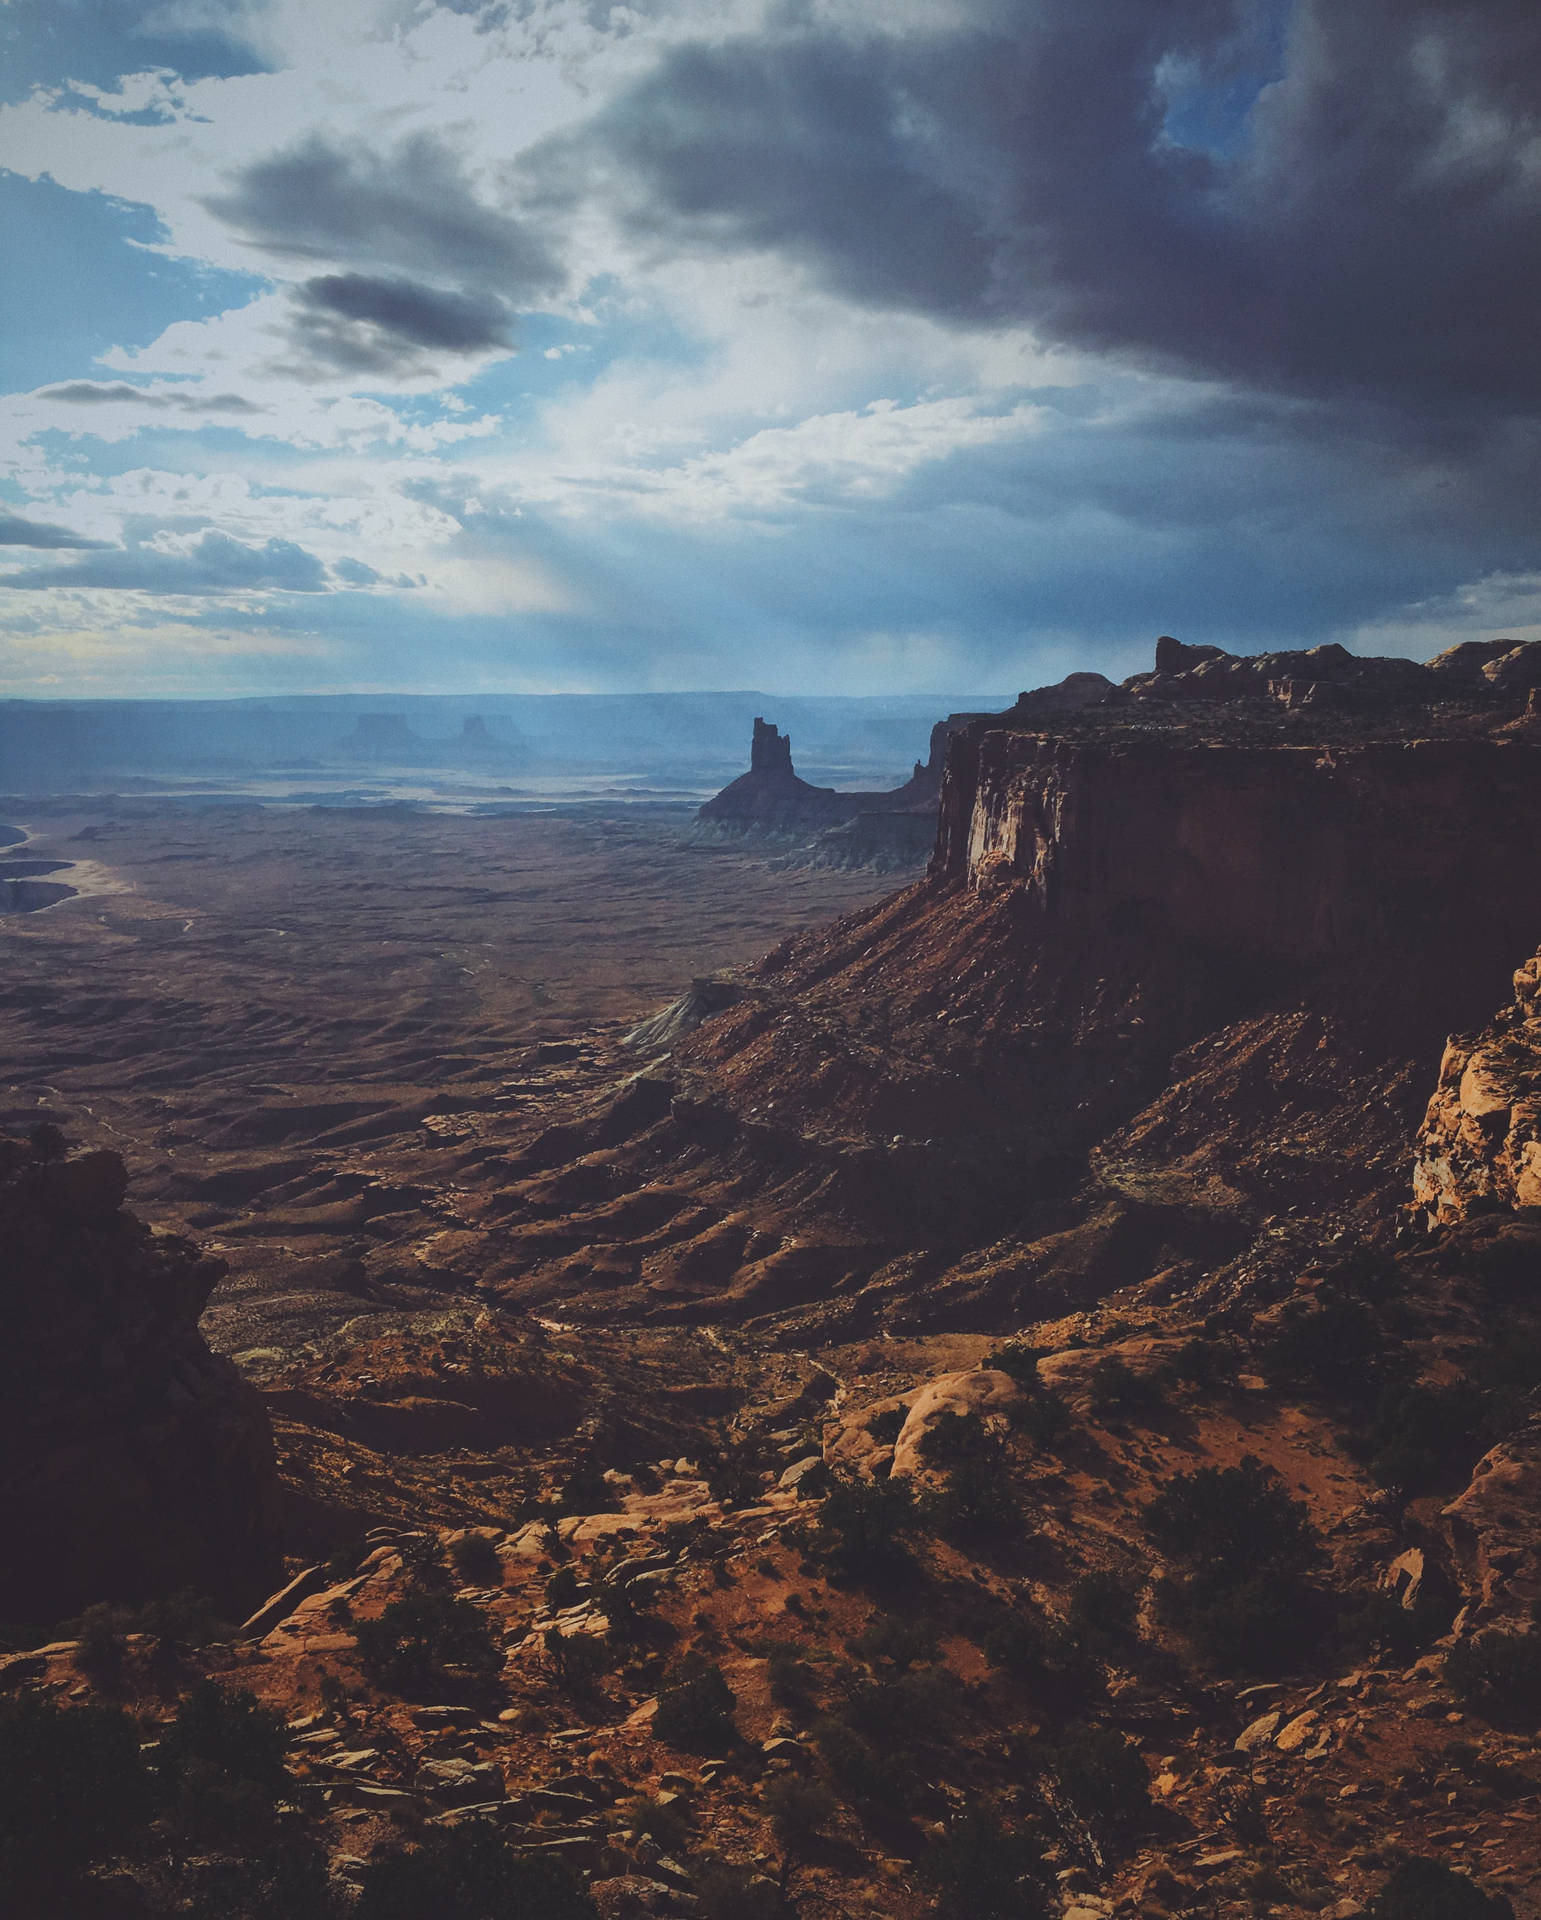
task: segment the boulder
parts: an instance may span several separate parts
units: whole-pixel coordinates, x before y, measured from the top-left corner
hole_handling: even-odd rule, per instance
[[[944,1414],[968,1415],[1002,1412],[1020,1397],[1021,1389],[1011,1376],[997,1369],[977,1368],[969,1371],[945,1374],[929,1382],[912,1401],[904,1426],[895,1441],[891,1478],[905,1478],[923,1469],[922,1443]]]

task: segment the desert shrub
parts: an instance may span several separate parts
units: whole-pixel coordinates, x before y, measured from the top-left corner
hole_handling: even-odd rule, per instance
[[[1084,1701],[1098,1691],[1102,1683],[1102,1673],[1091,1653],[1067,1627],[1024,1606],[989,1608],[973,1630],[979,1645],[991,1663],[1033,1685],[1050,1702],[1063,1709]]]
[[[1369,1434],[1372,1472],[1380,1483],[1415,1493],[1426,1491],[1452,1468],[1467,1471],[1484,1449],[1476,1440],[1490,1406],[1490,1396],[1469,1380],[1442,1385],[1406,1384],[1389,1386],[1382,1393]]]
[[[341,1542],[332,1549],[326,1564],[326,1573],[329,1581],[338,1582],[351,1578],[371,1550],[369,1543],[359,1534]]]
[[[577,1603],[584,1584],[575,1569],[569,1565],[558,1566],[546,1582],[545,1595],[548,1606],[559,1611]]]
[[[1461,1698],[1493,1718],[1519,1717],[1532,1719],[1541,1713],[1541,1626],[1527,1632],[1492,1630],[1458,1640],[1445,1658],[1445,1677]]]
[[[1373,1402],[1384,1379],[1388,1361],[1388,1340],[1374,1312],[1360,1299],[1323,1289],[1314,1304],[1297,1308],[1287,1315],[1262,1348],[1261,1357],[1266,1371],[1275,1380],[1307,1392],[1319,1392],[1356,1403]]]
[[[289,1746],[289,1735],[282,1715],[262,1704],[247,1690],[227,1691],[211,1680],[203,1680],[183,1698],[171,1723],[163,1730],[156,1765],[163,1780],[173,1782],[199,1762],[232,1778],[247,1781],[272,1794],[280,1793],[288,1782],[283,1760]]]
[[[826,1787],[816,1782],[800,1780],[787,1773],[772,1779],[763,1790],[761,1801],[778,1839],[790,1852],[804,1848],[836,1811],[836,1802]]]
[[[425,1593],[447,1593],[454,1584],[442,1545],[437,1536],[431,1533],[411,1536],[399,1543],[402,1572],[410,1588]]]
[[[1072,1634],[1091,1650],[1111,1649],[1135,1638],[1139,1601],[1139,1588],[1122,1575],[1104,1569],[1078,1578],[1070,1590],[1067,1623]]]
[[[752,1505],[761,1498],[773,1461],[761,1442],[743,1441],[703,1455],[701,1462],[703,1476],[714,1499],[730,1505]]]
[[[631,1645],[645,1638],[654,1619],[655,1591],[652,1587],[617,1580],[605,1582],[600,1597],[600,1604],[609,1625],[612,1640],[620,1644]]]
[[[892,1445],[897,1439],[908,1417],[908,1406],[898,1406],[882,1410],[870,1418],[867,1424],[869,1433],[879,1445]]]
[[[66,1711],[39,1697],[26,1696],[0,1702],[0,1883],[12,1899],[42,1887],[64,1883],[88,1865],[119,1850],[148,1822],[153,1810],[152,1785],[139,1752],[140,1732],[134,1721],[119,1709],[87,1706]]]
[[[1442,1863],[1426,1858],[1409,1858],[1397,1866],[1368,1909],[1368,1920],[1513,1920],[1513,1906],[1503,1895],[1489,1894]]]
[[[1008,1409],[1008,1416],[1014,1428],[1040,1450],[1053,1449],[1075,1426],[1075,1415],[1061,1396],[1048,1388],[1040,1387],[1034,1391],[1026,1393]]]
[[[195,1649],[230,1639],[236,1630],[209,1597],[190,1588],[155,1599],[130,1612],[125,1621],[128,1630],[147,1634],[167,1649]]]
[[[461,1920],[597,1920],[594,1904],[568,1867],[547,1857],[520,1853],[487,1827],[469,1825],[432,1834],[414,1850],[373,1860],[364,1872],[355,1920]]]
[[[1412,1660],[1450,1627],[1450,1606],[1422,1595],[1412,1608],[1406,1608],[1389,1593],[1375,1592],[1358,1598],[1340,1612],[1339,1629],[1348,1648],[1354,1653],[1382,1650],[1395,1660],[1405,1664]]]
[[[731,1716],[737,1699],[717,1664],[691,1654],[669,1668],[660,1687],[653,1727],[656,1736],[669,1744],[693,1750],[714,1750],[732,1743],[738,1736]]]
[[[948,1668],[937,1665],[912,1668],[894,1676],[856,1679],[850,1687],[845,1710],[846,1717],[861,1730],[894,1745],[909,1748],[934,1738],[944,1738],[959,1720],[964,1694],[962,1684]]]
[[[955,1469],[966,1463],[980,1459],[995,1460],[1001,1451],[999,1442],[977,1412],[960,1413],[945,1408],[922,1435],[918,1447],[919,1456],[929,1466],[944,1469]]]
[[[874,1614],[864,1629],[848,1643],[852,1651],[863,1659],[890,1663],[901,1670],[936,1657],[939,1641],[936,1624],[923,1615],[885,1614]]]
[[[81,1669],[102,1685],[110,1685],[120,1678],[127,1653],[127,1618],[125,1610],[103,1603],[95,1603],[85,1611],[73,1625],[72,1637],[77,1639],[76,1660]]]
[[[1139,1825],[1149,1811],[1148,1773],[1136,1747],[1115,1729],[1105,1727],[1085,1726],[1072,1730],[1045,1751],[1045,1761],[1081,1818],[1104,1836],[1123,1833]]]
[[[982,1543],[1021,1533],[1024,1527],[1023,1509],[1001,1457],[977,1456],[966,1459],[953,1469],[942,1486],[927,1496],[922,1509],[927,1520],[946,1538],[957,1543]]]
[[[987,1355],[983,1363],[986,1368],[1004,1372],[1025,1390],[1031,1391],[1037,1388],[1038,1364],[1045,1350],[1020,1342],[1007,1342]]]
[[[1126,1411],[1152,1407],[1160,1404],[1163,1397],[1160,1384],[1153,1375],[1140,1374],[1118,1355],[1108,1354],[1099,1357],[1088,1371],[1087,1386],[1092,1405],[1103,1411]]]
[[[812,1727],[813,1738],[831,1777],[842,1793],[859,1807],[873,1807],[889,1811],[901,1810],[913,1782],[912,1770],[901,1753],[881,1750],[840,1715],[822,1715]]]
[[[308,1837],[279,1833],[243,1857],[216,1857],[183,1869],[182,1883],[189,1897],[185,1911],[192,1920],[343,1920],[330,1880],[325,1850]]]
[[[1207,1467],[1190,1474],[1177,1474],[1143,1511],[1143,1525],[1148,1538],[1165,1557],[1182,1565],[1211,1588],[1234,1586],[1264,1573],[1285,1579],[1302,1573],[1319,1558],[1319,1546],[1304,1503],[1293,1500],[1273,1471],[1249,1454],[1234,1468]]]
[[[776,1885],[764,1874],[753,1868],[712,1858],[701,1858],[696,1862],[694,1884],[703,1920],[781,1920],[786,1910]]]
[[[767,1655],[767,1677],[771,1696],[778,1704],[804,1711],[813,1703],[818,1682],[813,1670],[799,1655],[794,1646],[782,1644],[771,1647]]]
[[[32,1158],[37,1162],[50,1163],[63,1159],[69,1151],[69,1144],[62,1130],[53,1123],[44,1122],[33,1126],[28,1132],[28,1144]]]
[[[1167,1377],[1175,1384],[1200,1388],[1215,1389],[1232,1384],[1237,1372],[1237,1355],[1226,1341],[1200,1335],[1188,1341],[1168,1358],[1165,1369]]]
[[[853,1579],[891,1577],[909,1570],[912,1564],[909,1543],[919,1529],[921,1518],[912,1490],[904,1481],[847,1480],[836,1480],[822,1502],[812,1540],[812,1551],[837,1571]]]
[[[1007,1830],[990,1810],[976,1808],[951,1824],[944,1839],[931,1848],[919,1865],[935,1890],[937,1920],[1042,1920],[1054,1910],[1049,1897],[1046,1872],[1037,1848],[1025,1835]]]
[[[414,1591],[391,1602],[377,1619],[358,1621],[353,1629],[362,1666],[374,1680],[406,1690],[428,1686],[449,1670],[486,1683],[502,1669],[502,1654],[482,1613],[472,1602],[457,1600],[438,1592]]]
[[[502,1586],[503,1568],[494,1542],[484,1534],[469,1532],[461,1535],[454,1541],[450,1549],[451,1562],[465,1584],[486,1587]]]
[[[669,1853],[682,1846],[686,1839],[688,1828],[685,1806],[677,1799],[667,1799],[646,1795],[640,1795],[627,1803],[623,1809],[625,1825],[636,1833],[648,1835]]]
[[[576,1464],[558,1491],[558,1508],[563,1515],[584,1515],[611,1511],[615,1498],[613,1490],[603,1477],[603,1469],[596,1460],[586,1459]]]
[[[543,1644],[554,1678],[566,1690],[580,1693],[593,1686],[601,1674],[609,1670],[615,1663],[615,1655],[607,1637],[583,1632],[565,1634],[553,1624],[545,1630]]]

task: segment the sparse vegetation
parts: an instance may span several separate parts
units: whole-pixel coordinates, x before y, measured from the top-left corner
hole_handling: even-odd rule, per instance
[[[836,1480],[821,1503],[812,1541],[813,1553],[841,1574],[854,1579],[890,1577],[907,1571],[912,1563],[910,1543],[920,1528],[921,1517],[913,1492],[905,1481]]]
[[[472,1682],[485,1684],[501,1670],[502,1654],[481,1611],[472,1602],[453,1599],[441,1593],[418,1590],[390,1602],[378,1619],[356,1621],[354,1632],[362,1666],[375,1680],[407,1692],[425,1686],[456,1673]]]
[[[1293,1500],[1273,1472],[1251,1455],[1237,1466],[1177,1475],[1143,1511],[1146,1535],[1178,1572],[1162,1581],[1157,1590],[1163,1613],[1185,1632],[1201,1656],[1223,1667],[1267,1668],[1292,1655],[1316,1625],[1303,1578],[1320,1557],[1320,1547],[1303,1503]]]
[[[1042,1920],[1053,1911],[1048,1890],[1048,1877],[1038,1849],[1026,1835],[1010,1830],[988,1809],[975,1809],[951,1823],[945,1836],[922,1860],[922,1872],[935,1888],[937,1920]]]
[[[1458,1639],[1445,1658],[1445,1677],[1463,1700],[1495,1719],[1519,1718],[1532,1723],[1541,1715],[1541,1623],[1526,1631],[1490,1630]]]
[[[595,1905],[568,1868],[546,1857],[520,1853],[494,1832],[478,1825],[434,1833],[415,1849],[372,1861],[364,1873],[355,1920],[421,1920],[428,1914],[436,1920],[508,1920],[524,1915],[541,1920],[596,1920]]]
[[[467,1532],[457,1536],[450,1549],[450,1560],[465,1584],[483,1587],[501,1586],[503,1578],[502,1564],[493,1540],[483,1533]]]
[[[1398,1865],[1368,1909],[1367,1920],[1513,1920],[1513,1905],[1503,1895],[1486,1893],[1471,1880],[1432,1858],[1409,1858]]]
[[[791,1852],[805,1847],[834,1815],[837,1804],[827,1788],[816,1782],[799,1780],[795,1775],[785,1774],[772,1779],[763,1790],[761,1800],[777,1838]]]
[[[737,1740],[737,1731],[731,1718],[737,1699],[717,1664],[690,1654],[669,1669],[658,1692],[658,1703],[653,1725],[658,1737],[672,1745],[699,1751],[717,1751]]]
[[[153,1787],[139,1751],[141,1734],[133,1719],[116,1708],[85,1706],[66,1710],[41,1697],[25,1696],[0,1702],[0,1883],[22,1911],[51,1889],[56,1896],[88,1866],[124,1847],[147,1822],[153,1810]]]

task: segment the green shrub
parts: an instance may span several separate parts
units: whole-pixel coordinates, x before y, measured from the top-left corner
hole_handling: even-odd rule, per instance
[[[1026,1391],[1037,1389],[1038,1365],[1046,1350],[1034,1347],[1023,1342],[1008,1342],[988,1354],[983,1363],[986,1368],[1004,1372]]]
[[[1262,1363],[1272,1379],[1307,1392],[1319,1392],[1357,1403],[1374,1402],[1388,1366],[1388,1340],[1375,1314],[1361,1300],[1323,1289],[1314,1304],[1293,1309],[1262,1348]]]
[[[1068,1628],[1021,1606],[990,1609],[975,1631],[981,1649],[993,1664],[1034,1686],[1052,1704],[1063,1710],[1091,1697],[1102,1684],[1102,1673],[1091,1653]]]
[[[1368,1920],[1513,1920],[1513,1906],[1503,1895],[1490,1895],[1442,1863],[1426,1858],[1410,1858],[1399,1864],[1368,1908]]]
[[[1097,1571],[1079,1578],[1070,1590],[1067,1624],[1070,1630],[1083,1644],[1093,1648],[1111,1648],[1127,1643],[1135,1637],[1139,1603],[1139,1589],[1123,1576],[1110,1571]]]
[[[1525,1633],[1494,1629],[1458,1640],[1445,1657],[1445,1678],[1463,1700],[1494,1718],[1523,1718],[1531,1721],[1541,1713],[1541,1625]]]
[[[1300,1575],[1316,1562],[1321,1551],[1304,1503],[1292,1499],[1275,1473],[1249,1454],[1235,1468],[1204,1467],[1193,1474],[1177,1474],[1143,1511],[1144,1531],[1159,1551],[1213,1589],[1235,1586],[1263,1574],[1286,1578]]]
[[[554,1675],[559,1685],[570,1691],[581,1693],[592,1686],[598,1678],[615,1664],[614,1652],[606,1637],[582,1632],[566,1634],[555,1624],[545,1630],[543,1644]]]
[[[799,1655],[794,1646],[778,1645],[769,1650],[767,1658],[767,1676],[771,1697],[779,1704],[805,1712],[813,1702],[817,1687],[817,1679],[813,1670]]]
[[[920,1527],[920,1514],[912,1491],[905,1481],[872,1481],[850,1479],[836,1481],[822,1502],[812,1541],[813,1551],[836,1570],[854,1579],[888,1577],[908,1571],[912,1564],[909,1543]]]
[[[789,1774],[773,1778],[762,1791],[761,1800],[778,1840],[789,1851],[802,1850],[836,1812],[836,1802],[827,1789],[816,1782],[803,1781]]]
[[[1037,1848],[1025,1835],[1007,1830],[990,1810],[976,1809],[950,1824],[946,1835],[921,1861],[921,1871],[935,1888],[937,1920],[1043,1920],[1054,1910],[1049,1897],[1046,1872]]]
[[[829,1773],[839,1789],[858,1806],[893,1811],[902,1809],[913,1782],[912,1770],[901,1753],[880,1750],[841,1715],[821,1715],[812,1728],[813,1737]]]
[[[623,1808],[625,1825],[638,1834],[644,1834],[655,1840],[667,1853],[683,1846],[688,1832],[687,1819],[683,1804],[677,1799],[665,1799],[641,1794]]]
[[[1087,1384],[1092,1404],[1101,1411],[1126,1411],[1150,1408],[1160,1404],[1163,1397],[1160,1385],[1153,1375],[1140,1374],[1118,1355],[1107,1354],[1098,1358],[1088,1371]]]
[[[718,1665],[698,1655],[689,1655],[669,1669],[659,1690],[653,1729],[656,1737],[672,1745],[700,1751],[716,1750],[735,1741],[738,1735],[731,1716],[737,1700]]]
[[[129,1614],[126,1624],[129,1630],[143,1632],[168,1648],[195,1649],[230,1639],[236,1631],[209,1597],[189,1588],[151,1601]]]
[[[502,1654],[481,1611],[472,1602],[457,1600],[438,1592],[415,1591],[391,1602],[377,1619],[358,1621],[353,1629],[362,1666],[374,1680],[406,1690],[429,1686],[449,1671],[461,1673],[473,1681],[485,1683],[502,1671]]]
[[[326,1572],[329,1581],[339,1582],[349,1579],[356,1571],[371,1550],[370,1545],[360,1534],[345,1540],[334,1547],[327,1561]]]
[[[590,1459],[577,1463],[567,1478],[558,1493],[558,1507],[562,1515],[583,1515],[608,1512],[613,1508],[616,1495],[603,1476],[603,1470],[597,1461]]]
[[[1087,1726],[1073,1730],[1046,1750],[1046,1760],[1064,1792],[1085,1822],[1104,1835],[1124,1833],[1140,1824],[1150,1811],[1148,1774],[1137,1748],[1114,1728]]]
[[[1451,1471],[1466,1473],[1485,1448],[1477,1439],[1492,1397],[1470,1381],[1463,1380],[1441,1386],[1419,1384],[1391,1386],[1383,1391],[1369,1435],[1372,1472],[1382,1485],[1399,1487],[1412,1494],[1425,1491]]]
[[[1382,1650],[1394,1660],[1406,1665],[1450,1628],[1451,1608],[1435,1600],[1421,1597],[1412,1608],[1406,1608],[1389,1593],[1376,1592],[1357,1599],[1340,1613],[1339,1628],[1347,1646],[1354,1654]]]
[[[729,1505],[753,1505],[763,1496],[766,1480],[775,1463],[761,1442],[743,1441],[734,1445],[705,1454],[701,1461],[702,1471],[713,1499]]]
[[[87,1609],[74,1624],[72,1637],[77,1639],[76,1663],[100,1685],[111,1685],[120,1680],[128,1649],[126,1637],[127,1627],[125,1610],[97,1602]]]
[[[700,1901],[701,1920],[781,1920],[787,1911],[775,1883],[757,1869],[712,1858],[699,1858],[695,1864],[695,1892]]]
[[[936,1624],[923,1615],[874,1614],[861,1632],[848,1643],[852,1651],[865,1660],[887,1662],[902,1670],[920,1662],[934,1660],[938,1650],[939,1638]]]
[[[1075,1415],[1061,1396],[1045,1387],[1026,1394],[1008,1409],[1008,1416],[1014,1428],[1041,1450],[1053,1449],[1075,1427]]]
[[[957,1543],[983,1543],[1024,1532],[1023,1508],[1001,1458],[971,1457],[953,1469],[942,1486],[927,1496],[923,1508],[926,1519],[946,1538]]]
[[[555,1569],[546,1582],[545,1595],[548,1606],[558,1612],[577,1603],[584,1584],[575,1569],[567,1564]]]
[[[878,1444],[884,1446],[892,1445],[897,1439],[908,1417],[909,1410],[906,1405],[885,1409],[872,1416],[867,1423],[868,1431]]]
[[[494,1542],[484,1534],[469,1532],[459,1535],[450,1548],[450,1560],[465,1584],[483,1587],[497,1587],[503,1584],[503,1567]]]
[[[310,1838],[280,1834],[267,1836],[263,1844],[244,1858],[217,1857],[183,1869],[182,1884],[190,1897],[185,1910],[192,1920],[344,1920],[334,1895],[325,1851]]]
[[[39,1697],[26,1696],[0,1702],[0,1883],[14,1900],[21,1892],[68,1882],[82,1869],[124,1847],[149,1820],[153,1811],[152,1785],[139,1752],[141,1733],[131,1717],[115,1708],[83,1706],[66,1711]]]
[[[364,1872],[355,1920],[491,1920],[597,1920],[594,1903],[566,1866],[543,1856],[520,1853],[487,1827],[469,1825],[433,1834],[414,1850],[373,1860]]]
[[[1200,1335],[1189,1340],[1168,1359],[1165,1370],[1168,1378],[1175,1384],[1207,1389],[1217,1389],[1233,1383],[1237,1372],[1237,1354],[1228,1342]]]
[[[282,1715],[263,1705],[247,1690],[226,1691],[211,1680],[203,1680],[184,1697],[172,1722],[163,1730],[156,1765],[163,1780],[172,1784],[200,1764],[277,1796],[289,1781],[284,1764],[290,1738]]]
[[[960,1413],[945,1408],[922,1434],[918,1447],[919,1456],[929,1466],[944,1469],[954,1469],[972,1461],[997,1459],[1001,1451],[1000,1444],[977,1412]]]
[[[454,1584],[441,1542],[435,1534],[421,1534],[403,1540],[398,1547],[404,1576],[410,1588],[423,1593],[447,1593]]]

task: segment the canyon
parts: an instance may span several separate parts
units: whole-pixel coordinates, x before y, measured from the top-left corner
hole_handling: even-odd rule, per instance
[[[872,870],[787,863],[748,834],[590,811],[542,822],[212,813],[59,798],[26,816],[43,855],[86,838],[128,890],[9,921],[14,963],[0,1000],[10,1127],[57,1125],[84,1151],[58,1162],[11,1150],[29,1220],[63,1179],[99,1195],[70,1229],[123,1242],[104,1303],[179,1287],[176,1323],[142,1342],[146,1381],[185,1361],[228,1440],[198,1449],[239,1545],[218,1550],[250,1620],[176,1652],[184,1673],[250,1689],[288,1723],[288,1806],[324,1855],[338,1907],[407,1841],[492,1830],[571,1868],[589,1911],[841,1914],[1394,1914],[1408,1873],[1445,1874],[1442,1912],[1541,1915],[1541,1607],[1540,965],[1541,647],[1484,642],[1419,666],[1322,648],[1247,658],[1161,639],[1154,669],[1115,688],[1095,675],[941,724],[930,759],[935,835],[926,873],[894,893]],[[404,1684],[369,1661],[367,1623],[441,1589],[479,1616],[497,1655]],[[83,1687],[80,1569],[60,1566],[0,1679],[43,1700]],[[828,828],[828,791],[797,781],[787,739],[762,721],[733,813],[771,832]],[[1271,1527],[1240,1573],[1195,1560],[1205,1509],[1163,1532],[1165,1504],[1244,1496]],[[110,1547],[96,1597],[136,1604],[145,1575]],[[674,1694],[711,1670],[729,1701],[687,1727]],[[129,1630],[119,1696],[144,1702],[152,1645]],[[88,1335],[59,1405],[101,1401]],[[202,1580],[153,1529],[132,1525],[173,1585]],[[1014,1848],[1009,1907],[968,1875]],[[119,1152],[151,1232],[126,1221]]]

